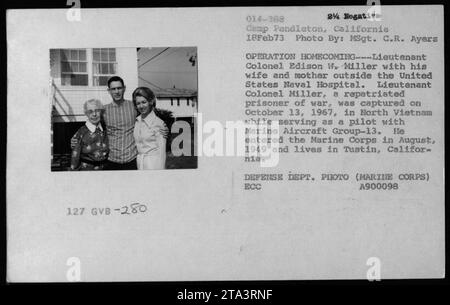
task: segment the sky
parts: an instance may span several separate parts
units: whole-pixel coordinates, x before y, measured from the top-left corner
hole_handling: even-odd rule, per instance
[[[194,66],[192,60],[197,57],[197,47],[159,47],[157,48],[140,48],[138,52],[138,64],[139,86],[145,86],[154,89],[176,88],[181,89],[188,89],[197,91],[197,68],[198,64],[196,60]]]

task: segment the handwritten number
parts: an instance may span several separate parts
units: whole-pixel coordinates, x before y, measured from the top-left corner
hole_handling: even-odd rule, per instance
[[[135,203],[134,203],[129,206],[125,206],[121,207],[121,214],[135,214],[139,212],[143,213],[147,211],[147,207],[145,204]],[[130,211],[131,209],[131,213]]]

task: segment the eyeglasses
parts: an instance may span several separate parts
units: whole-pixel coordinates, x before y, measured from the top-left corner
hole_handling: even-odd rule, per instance
[[[102,109],[96,109],[94,110],[87,110],[86,113],[88,115],[92,115],[94,113],[98,114],[102,112]]]

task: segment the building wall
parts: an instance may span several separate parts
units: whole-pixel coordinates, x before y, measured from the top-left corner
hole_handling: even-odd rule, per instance
[[[159,97],[157,101],[156,107],[163,109],[172,111],[174,118],[183,117],[194,117],[194,114],[197,113],[197,97],[171,97],[173,98],[165,97]]]
[[[105,104],[111,103],[111,99],[106,86],[92,86],[92,49],[87,49],[87,70],[89,77],[89,86],[61,86],[61,62],[59,50],[50,50],[52,88],[52,102],[54,107],[52,116],[53,122],[77,122],[86,120],[83,111],[83,105],[86,100],[94,98],[101,100]],[[130,99],[133,91],[138,85],[137,60],[137,53],[136,48],[116,48],[116,57],[117,67],[116,74],[123,78],[127,89],[125,92],[125,98]]]

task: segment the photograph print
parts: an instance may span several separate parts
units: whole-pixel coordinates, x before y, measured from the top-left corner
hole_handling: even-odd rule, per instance
[[[51,171],[141,170],[162,169],[193,169],[197,167],[195,131],[198,108],[198,80],[197,47],[143,47],[141,48],[100,48],[50,49],[51,113]]]

